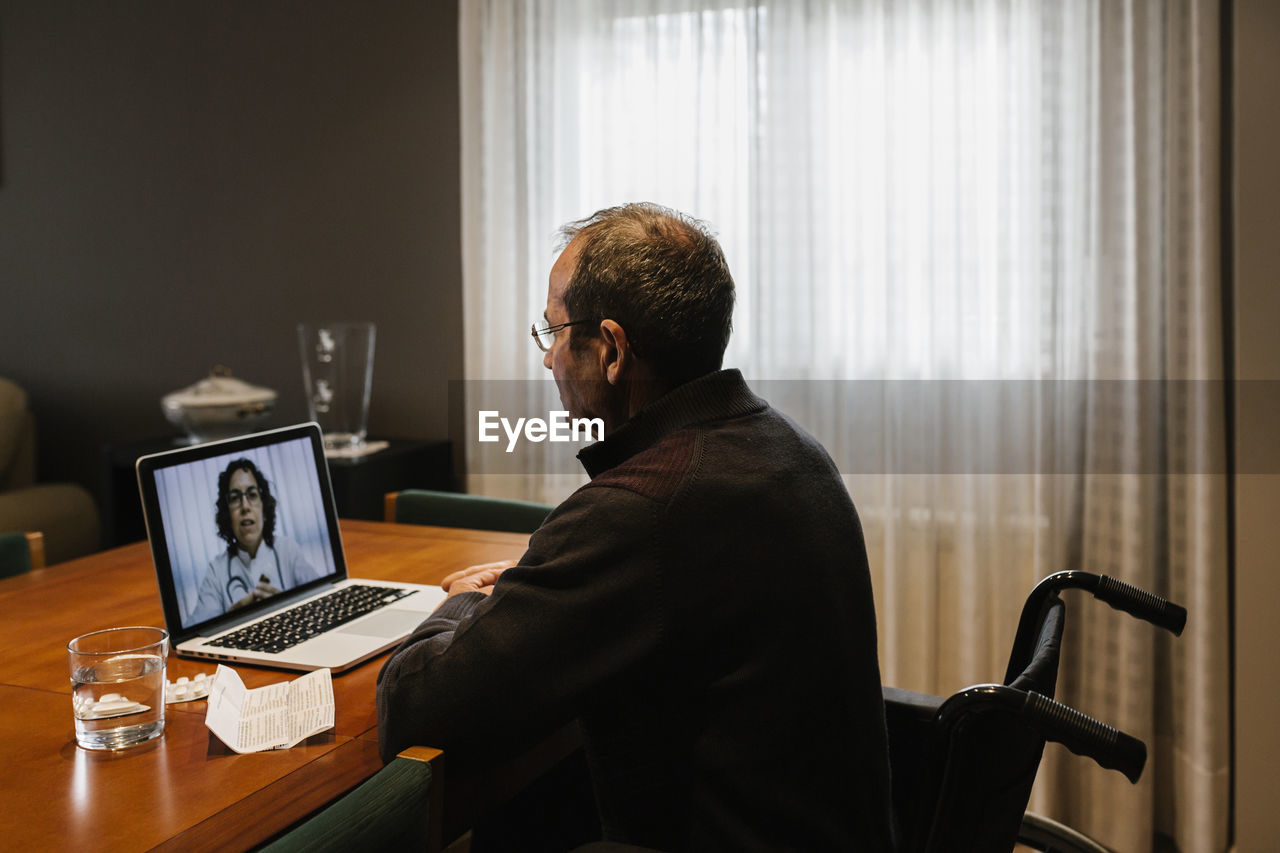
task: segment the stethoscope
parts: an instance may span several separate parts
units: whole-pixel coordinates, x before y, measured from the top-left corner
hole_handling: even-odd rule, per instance
[[[252,591],[244,578],[232,573],[231,564],[234,555],[228,553],[226,558],[229,578],[226,584],[227,601],[234,603],[248,594]],[[273,547],[272,552],[278,577],[283,581],[278,554]],[[240,596],[233,595],[232,589],[236,584],[244,589]]]

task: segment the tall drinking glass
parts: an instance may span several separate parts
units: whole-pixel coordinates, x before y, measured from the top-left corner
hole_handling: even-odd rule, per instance
[[[321,426],[326,447],[333,449],[347,449],[361,446],[366,442],[376,330],[373,322],[336,322],[323,324],[298,324],[298,335],[305,391],[310,418]]]

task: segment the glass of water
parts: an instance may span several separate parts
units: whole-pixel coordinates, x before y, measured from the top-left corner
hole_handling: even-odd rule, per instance
[[[166,661],[169,642],[167,630],[151,627],[123,627],[92,632],[73,639],[67,644],[77,742],[83,748],[97,750],[119,749],[159,737],[164,727]]]

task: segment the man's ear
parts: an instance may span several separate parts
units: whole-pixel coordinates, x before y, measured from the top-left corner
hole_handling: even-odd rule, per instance
[[[605,344],[600,353],[602,371],[608,382],[613,385],[618,385],[630,370],[634,356],[631,351],[625,330],[613,320],[607,319],[601,321],[600,328],[602,338]]]

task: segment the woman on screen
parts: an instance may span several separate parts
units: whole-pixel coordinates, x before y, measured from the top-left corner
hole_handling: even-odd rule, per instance
[[[219,537],[228,544],[226,550],[213,557],[201,585],[189,624],[195,624],[276,594],[322,576],[306,557],[299,545],[284,535],[275,533],[277,502],[266,479],[250,459],[233,460],[219,476],[215,515]]]

